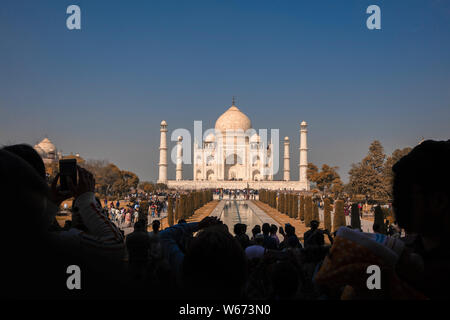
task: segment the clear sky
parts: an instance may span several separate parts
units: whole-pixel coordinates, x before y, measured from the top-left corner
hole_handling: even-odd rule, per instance
[[[351,163],[361,161],[373,139],[379,139],[389,154],[395,149],[415,145],[421,138],[450,139],[450,1],[426,0],[393,1],[365,0],[335,1],[231,0],[149,1],[1,0],[0,5],[0,144],[21,143],[34,144],[47,135],[64,153],[79,153],[85,158],[110,160],[121,168],[136,172],[142,180],[156,180],[158,172],[159,123],[164,119],[169,123],[169,131],[178,128],[193,129],[193,120],[204,120],[204,127],[213,127],[216,118],[230,106],[232,95],[237,96],[237,106],[250,117],[254,128],[280,128],[280,137],[290,136],[292,179],[298,179],[299,124],[303,119],[309,123],[309,160],[319,166],[324,163],[340,167],[339,171],[345,182]],[[80,5],[82,15],[81,30],[70,31],[66,27],[66,8],[72,4]],[[382,30],[369,31],[366,26],[366,8],[372,4],[380,5]],[[173,163],[169,167],[169,178],[175,178],[175,169]],[[191,168],[186,167],[185,176],[192,177]]]

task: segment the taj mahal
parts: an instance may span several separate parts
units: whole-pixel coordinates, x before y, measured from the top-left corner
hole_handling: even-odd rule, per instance
[[[251,121],[236,105],[233,97],[232,105],[216,120],[214,129],[205,132],[205,137],[200,141],[195,140],[193,148],[193,180],[183,180],[183,138],[179,135],[176,147],[176,180],[168,180],[167,175],[168,164],[167,153],[167,140],[168,124],[164,119],[160,125],[160,147],[159,174],[158,183],[168,184],[168,188],[183,189],[223,188],[228,189],[260,188],[276,190],[285,189],[289,190],[306,191],[310,189],[307,177],[307,124],[304,120],[300,124],[300,142],[299,151],[300,155],[298,180],[292,180],[290,170],[290,141],[288,136],[281,141],[268,141],[267,136],[259,134],[252,127]],[[283,166],[279,169],[283,171],[283,180],[278,181],[274,180],[274,169],[278,159],[278,149],[283,149]],[[284,147],[275,148],[274,143],[278,143]]]

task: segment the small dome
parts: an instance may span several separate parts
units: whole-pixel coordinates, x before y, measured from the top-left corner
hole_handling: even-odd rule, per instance
[[[256,134],[253,134],[250,138],[250,142],[253,143],[259,143],[260,141],[260,137],[259,135],[255,133]]]
[[[56,148],[54,144],[47,138],[43,139],[37,146],[39,148],[44,152],[47,153],[54,153],[56,152]]]
[[[178,138],[178,141],[182,141],[183,140],[182,136],[178,136],[177,140]]]
[[[302,121],[301,124],[301,126],[307,126],[307,125],[306,121]]]
[[[245,131],[251,128],[251,122],[249,118],[243,113],[233,104],[229,109],[218,118],[215,124],[215,129],[220,131],[224,133],[228,130],[241,130]]]
[[[167,126],[167,122],[164,120],[162,120],[160,125],[163,126]]]
[[[215,141],[215,135],[212,133],[210,133],[210,135],[209,133],[205,139],[205,142],[208,143],[216,142]]]
[[[284,139],[285,141],[289,141],[289,137],[287,135]]]

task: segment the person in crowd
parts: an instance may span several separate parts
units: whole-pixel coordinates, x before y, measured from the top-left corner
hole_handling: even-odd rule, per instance
[[[215,217],[207,217],[199,222],[177,224],[160,232],[160,239],[164,254],[175,272],[184,292],[189,293],[190,297],[207,299],[218,298],[238,298],[242,295],[247,273],[247,266],[244,252],[241,246]],[[185,233],[191,234],[197,232],[184,252],[180,247],[179,243]]]
[[[162,258],[162,252],[160,240],[159,235],[160,237],[160,230],[161,224],[159,220],[154,220],[152,223],[152,231],[148,233],[150,238],[150,255],[153,260],[158,260]]]
[[[274,224],[273,223],[270,227],[270,235],[276,242],[277,247],[278,247],[280,243],[279,239],[277,235],[278,227]]]
[[[241,223],[238,223],[234,225],[234,227],[235,239],[239,242],[244,250],[250,245],[250,240],[247,234],[246,233],[246,225]]]
[[[245,249],[245,254],[247,258],[247,259],[251,260],[257,258],[259,258],[258,259],[263,257],[265,252],[266,252],[266,248],[264,248],[264,238],[263,234],[259,233],[255,235],[254,244],[249,246]]]
[[[325,242],[324,241],[324,234],[322,230],[318,229],[319,225],[319,222],[315,220],[310,221],[310,230],[304,233],[304,242],[305,248],[313,246],[323,246]]]
[[[284,249],[290,247],[289,243],[290,243],[295,247],[302,248],[302,245],[299,240],[296,234],[295,233],[295,227],[288,223],[287,222],[284,229],[280,227],[280,233],[284,238],[282,242],[280,244],[280,249]]]
[[[277,243],[273,237],[271,237],[270,232],[271,228],[269,224],[268,223],[264,223],[262,226],[262,231],[264,238],[264,247],[267,249],[274,250],[278,249]]]
[[[131,209],[127,209],[126,211],[125,218],[125,225],[124,227],[126,228],[131,227],[132,218]]]
[[[396,221],[399,227],[405,230],[408,236],[405,240],[408,250],[420,256],[423,260],[423,267],[415,269],[408,265],[407,254],[403,255],[399,265],[396,269],[398,275],[429,298],[449,298],[450,294],[448,290],[450,283],[450,252],[448,248],[450,229],[450,173],[450,140],[444,141],[437,141],[427,140],[418,145],[408,154],[399,160],[393,167],[394,178],[393,185],[393,207]]]
[[[150,242],[150,238],[145,229],[145,221],[140,220],[135,223],[133,232],[129,234],[126,238],[126,246],[128,254],[128,260],[131,274],[134,279],[143,279],[145,276],[145,271],[149,260]]]
[[[6,212],[15,212],[14,218],[18,216],[28,222],[22,225],[20,237],[14,236],[15,231],[8,227],[3,228],[3,236],[14,241],[2,242],[1,249],[7,259],[0,268],[2,276],[2,296],[35,298],[52,297],[100,296],[105,297],[118,294],[119,284],[115,275],[105,271],[106,264],[120,268],[118,263],[123,257],[123,239],[114,225],[103,216],[94,196],[95,181],[92,174],[77,166],[78,182],[76,186],[68,179],[69,192],[62,192],[57,185],[59,174],[48,188],[46,176],[36,169],[43,166],[34,166],[25,159],[3,147],[0,151],[0,199]],[[73,227],[68,230],[52,228],[60,203],[70,197],[74,197],[73,212],[80,216],[87,230],[82,231]],[[83,282],[89,284],[90,290],[82,293],[76,290],[70,291],[66,284],[67,280],[67,267],[76,264],[83,270]],[[9,216],[5,215],[1,222],[6,226],[12,225]],[[30,261],[40,261],[33,264],[33,272],[29,272]]]
[[[137,209],[135,212],[134,210],[133,217],[133,225],[137,222],[139,218],[139,213]]]

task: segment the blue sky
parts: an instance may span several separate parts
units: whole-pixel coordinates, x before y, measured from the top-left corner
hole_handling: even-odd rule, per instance
[[[299,122],[306,120],[309,125],[309,160],[319,166],[324,163],[340,167],[340,173],[345,181],[351,164],[360,161],[374,139],[380,140],[388,154],[397,148],[415,145],[421,138],[450,139],[450,1],[427,0],[395,1],[319,1],[242,1],[169,1],[62,1],[1,0],[0,8],[0,144],[23,142],[33,144],[47,135],[65,153],[79,153],[85,158],[106,159],[138,174],[142,180],[157,180],[159,124],[165,118],[171,130],[178,128],[193,129],[193,120],[204,120],[204,127],[213,127],[217,117],[229,107],[233,95],[237,96],[237,106],[250,117],[254,128],[280,128],[280,137],[290,136],[292,179],[298,179]],[[73,3],[79,5],[82,12],[82,30],[70,31],[66,28],[66,8]],[[366,27],[366,8],[373,3],[381,7],[382,30],[369,31]],[[175,170],[173,164],[169,168],[169,178],[174,178]],[[190,167],[185,168],[186,177],[193,176]]]

